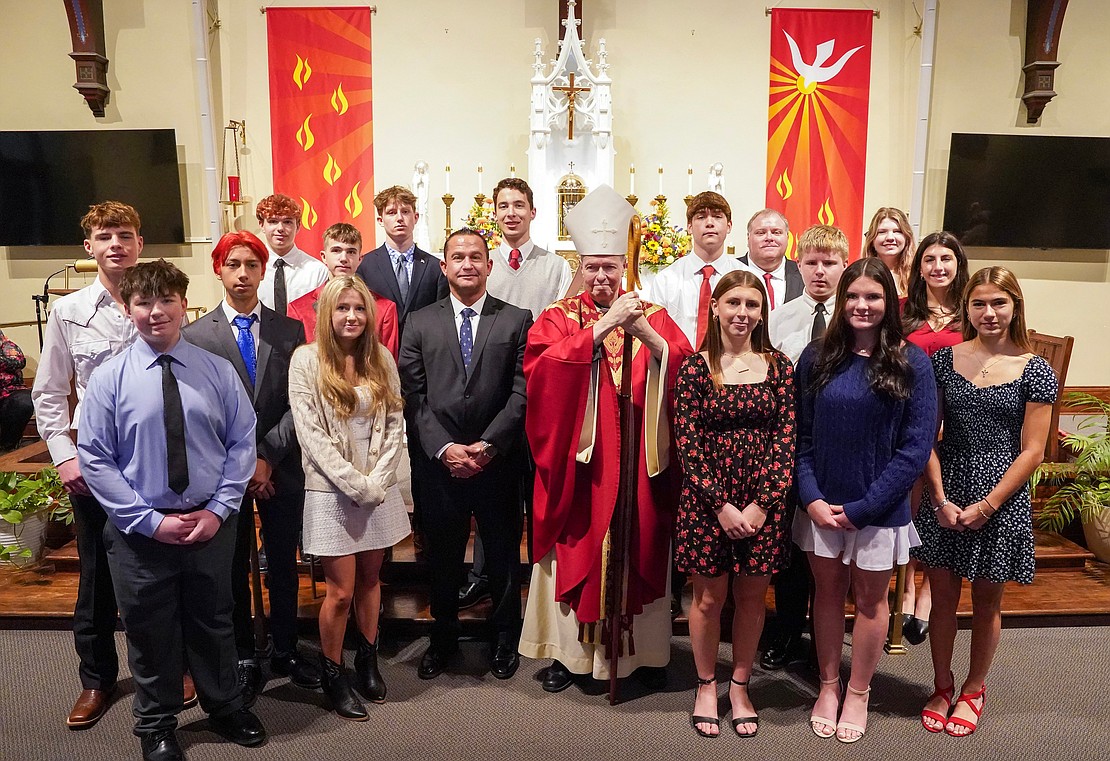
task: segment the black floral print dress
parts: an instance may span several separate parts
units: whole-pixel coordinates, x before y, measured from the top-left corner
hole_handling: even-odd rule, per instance
[[[682,462],[683,478],[676,526],[675,559],[678,570],[713,577],[730,572],[765,576],[784,569],[789,563],[789,517],[785,502],[793,475],[796,431],[793,368],[786,355],[773,350],[769,356],[767,377],[761,383],[714,386],[707,360],[699,353],[686,359],[680,369],[675,392],[675,435]],[[714,511],[728,502],[741,509],[753,501],[768,510],[765,524],[755,536],[733,541],[725,535]]]

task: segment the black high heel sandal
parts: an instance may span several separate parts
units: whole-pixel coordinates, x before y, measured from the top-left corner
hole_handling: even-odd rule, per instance
[[[758,732],[759,716],[751,716],[749,717],[732,718],[731,724],[734,731],[739,737],[746,738],[755,737]],[[752,724],[756,725],[756,730],[750,733],[741,733],[738,728],[741,724]],[[730,678],[730,682],[739,686],[747,687],[750,680],[738,681],[734,678]]]
[[[708,717],[695,715],[691,715],[690,719],[692,728],[696,731],[699,736],[709,738],[714,738],[719,736],[719,717]],[[695,701],[697,697],[697,690],[702,686],[706,686],[717,683],[717,679],[715,675],[707,679],[697,678],[698,687],[695,688]],[[708,724],[718,728],[718,732],[714,734],[710,733],[698,728],[697,724]]]

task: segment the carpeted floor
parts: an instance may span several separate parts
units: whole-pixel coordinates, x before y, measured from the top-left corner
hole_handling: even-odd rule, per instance
[[[815,692],[812,679],[798,672],[754,673],[753,698],[762,719],[758,738],[738,739],[725,722],[719,739],[699,739],[688,725],[694,673],[688,638],[674,639],[669,688],[655,694],[632,682],[623,685],[622,704],[610,708],[603,687],[589,694],[575,686],[555,696],[542,692],[537,677],[545,663],[525,660],[513,679],[501,683],[487,674],[485,646],[464,642],[461,666],[431,682],[419,681],[414,670],[427,641],[383,643],[384,675],[390,688],[388,704],[370,707],[369,722],[346,723],[325,709],[321,693],[301,691],[283,680],[272,680],[255,708],[271,735],[263,748],[249,750],[226,744],[208,730],[200,707],[182,713],[179,736],[190,760],[253,759],[260,761],[395,759],[470,759],[487,761],[545,759],[618,759],[625,761],[709,759],[1002,759],[1110,759],[1110,713],[1105,696],[1110,677],[1106,628],[1005,629],[988,691],[981,731],[964,740],[924,732],[916,717],[932,686],[927,646],[913,648],[908,656],[884,656],[873,684],[867,736],[853,747],[814,737],[806,721]],[[0,631],[0,759],[26,761],[113,761],[140,757],[137,740],[131,735],[130,680],[122,682],[123,694],[97,727],[75,733],[64,728],[64,719],[78,688],[71,635],[54,631]],[[960,632],[957,645],[964,665],[970,633]],[[726,645],[718,674],[725,674]]]

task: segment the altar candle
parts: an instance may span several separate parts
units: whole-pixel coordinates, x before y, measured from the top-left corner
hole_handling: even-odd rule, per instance
[[[659,188],[658,195],[663,195],[663,166],[661,163],[658,168]]]
[[[478,193],[481,194],[483,193],[483,167],[480,162],[477,167],[478,179]]]
[[[635,171],[634,164],[630,164],[629,173],[630,171],[630,184],[629,195],[634,196],[635,194]]]
[[[445,170],[445,194],[450,194],[450,165],[446,165]]]
[[[692,165],[688,165],[688,190],[687,195],[692,195],[693,170]]]
[[[510,177],[515,179],[516,175],[515,164],[511,164],[510,167]]]

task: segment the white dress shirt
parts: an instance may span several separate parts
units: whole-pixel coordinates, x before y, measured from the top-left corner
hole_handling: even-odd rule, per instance
[[[229,325],[233,338],[237,343],[238,339],[239,329],[233,323],[234,318],[241,315],[246,317],[257,316],[257,319],[252,322],[250,329],[255,342],[256,352],[259,344],[260,337],[261,301],[257,302],[253,310],[248,313],[238,313],[225,299],[221,301],[221,307]]]
[[[714,289],[722,276],[735,270],[751,269],[734,257],[723,255],[709,264],[692,252],[658,272],[645,289],[643,294],[647,301],[664,307],[669,315],[684,333],[695,348],[699,300],[703,277],[700,270],[707,264],[714,267],[715,272],[710,275],[710,290]]]
[[[472,332],[472,336],[476,339],[479,322],[481,318],[481,313],[488,295],[487,291],[473,304],[469,306],[476,314],[470,318]],[[467,307],[459,301],[453,294],[449,294],[449,297],[454,316],[454,320],[456,332],[456,337],[460,336],[463,321],[462,310]],[[440,459],[448,448],[454,445],[457,442],[447,442],[436,454],[436,458]]]
[[[68,430],[78,428],[81,405],[89,378],[94,370],[107,359],[121,352],[137,339],[138,334],[132,322],[118,307],[99,278],[77,292],[59,298],[53,305],[46,325],[39,365],[34,380],[32,396],[39,435],[47,444],[53,464],[58,465],[77,456],[77,450]],[[71,419],[68,400],[71,380],[76,390],[77,404]]]
[[[773,303],[776,310],[784,306],[786,302],[786,258],[783,257],[778,267],[770,273],[771,277],[770,281],[774,296]],[[762,282],[765,288],[767,284],[765,276],[767,273],[756,265],[751,259],[751,256],[749,252],[749,264],[748,269],[754,273]]]
[[[509,258],[513,247],[503,241],[498,248],[491,252],[494,264],[487,282],[488,292],[511,305],[530,310],[534,320],[546,308],[564,296],[569,288],[573,277],[569,263],[561,256],[538,247],[529,239],[520,246],[521,264],[520,269],[513,269],[509,264]]]
[[[284,261],[287,304],[291,304],[294,300],[312,291],[329,280],[329,273],[326,266],[318,259],[311,256],[295,246],[292,250],[282,257],[278,257],[267,245],[270,254],[265,273],[258,290],[258,299],[269,308],[274,309],[274,279],[277,271],[276,262],[280,259]]]
[[[769,316],[769,335],[772,345],[784,353],[796,364],[802,352],[810,342],[817,302],[806,290],[801,296],[775,309]],[[831,314],[835,305],[835,295],[831,295],[823,302],[826,308],[825,322],[827,326],[831,319]]]

